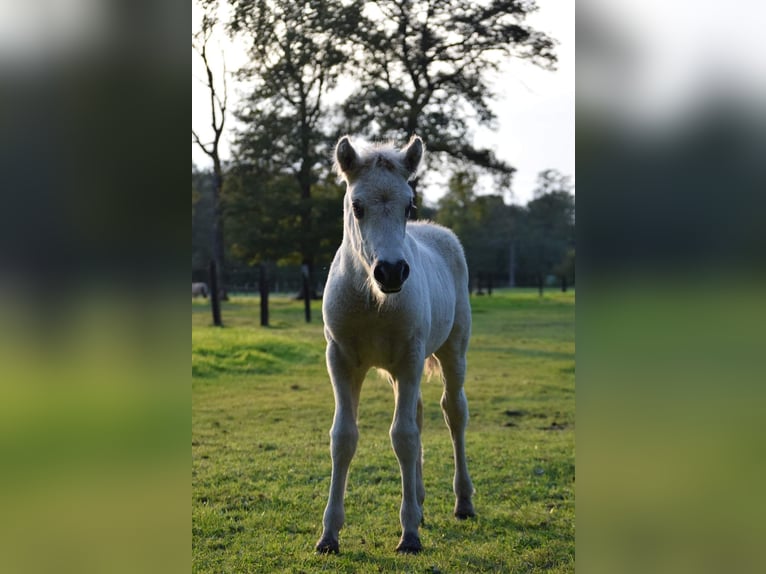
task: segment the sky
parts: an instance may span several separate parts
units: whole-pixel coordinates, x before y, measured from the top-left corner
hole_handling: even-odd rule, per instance
[[[558,42],[557,53],[559,60],[556,71],[546,71],[520,59],[505,62],[500,73],[494,75],[492,85],[497,96],[493,108],[498,117],[498,129],[493,131],[482,128],[475,129],[475,146],[492,148],[498,157],[508,162],[517,169],[513,177],[511,201],[522,205],[532,198],[538,172],[552,168],[575,179],[575,3],[571,0],[538,0],[539,11],[527,18],[526,23],[535,29],[546,33]],[[193,54],[192,101],[192,126],[206,142],[206,129],[210,122],[209,97],[205,87],[198,79],[203,77],[197,57]],[[221,38],[220,47],[228,70],[233,71],[246,60],[240,46]],[[434,203],[446,190],[443,184],[436,184],[424,190],[426,202]],[[207,167],[212,163],[193,143],[192,159],[198,166]],[[225,159],[229,157],[229,133],[225,133],[222,154]],[[192,26],[198,26],[200,15],[194,2]],[[230,79],[230,107],[235,100],[237,90]],[[216,69],[223,69],[217,61]],[[228,128],[234,124],[230,118]]]

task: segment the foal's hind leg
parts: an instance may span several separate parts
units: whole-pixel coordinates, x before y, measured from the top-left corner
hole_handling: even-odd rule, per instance
[[[456,498],[454,513],[457,518],[462,519],[475,516],[474,508],[472,503],[473,485],[468,471],[465,450],[465,430],[468,420],[468,407],[463,388],[466,368],[465,352],[467,344],[462,342],[457,345],[448,343],[436,353],[440,361],[444,379],[444,389],[441,401],[441,406],[445,420],[450,430],[453,446],[455,469],[453,487]]]
[[[335,395],[335,412],[331,432],[332,474],[328,501],[323,518],[323,533],[316,545],[316,552],[321,553],[339,553],[339,532],[345,520],[344,500],[349,466],[355,452],[358,440],[357,416],[360,392],[365,373],[361,370],[350,366],[334,342],[329,342],[327,349],[327,365]]]

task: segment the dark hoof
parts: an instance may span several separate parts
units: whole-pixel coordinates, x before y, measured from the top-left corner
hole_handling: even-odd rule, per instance
[[[472,503],[469,501],[459,501],[456,505],[454,512],[455,517],[460,520],[475,517],[475,512]]]
[[[338,541],[330,539],[321,539],[316,545],[316,554],[339,554],[339,545]]]
[[[408,554],[417,554],[423,549],[419,537],[415,534],[406,534],[408,535],[403,535],[396,549],[397,553]]]

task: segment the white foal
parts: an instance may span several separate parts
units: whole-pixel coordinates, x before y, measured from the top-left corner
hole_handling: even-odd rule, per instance
[[[460,519],[475,515],[472,500],[473,488],[466,462],[464,435],[469,413],[463,389],[471,321],[467,268],[461,244],[451,231],[432,223],[407,221],[415,201],[408,181],[415,175],[425,150],[421,139],[415,136],[403,150],[381,145],[357,152],[347,136],[338,141],[335,152],[336,169],[347,185],[344,201],[344,238],[331,266],[323,298],[327,366],[335,394],[335,412],[331,432],[332,473],[329,497],[323,520],[323,533],[316,546],[317,553],[339,552],[339,532],[344,522],[344,497],[349,467],[358,442],[357,416],[361,385],[369,368],[376,367],[389,373],[395,396],[395,411],[389,435],[401,470],[402,498],[400,513],[402,535],[396,551],[416,553],[422,549],[418,531],[422,519],[425,494],[423,483],[421,433],[423,419],[420,384],[426,358],[434,356],[433,363],[441,366],[444,385],[441,406],[452,437],[455,464],[454,489],[456,498],[455,515]]]

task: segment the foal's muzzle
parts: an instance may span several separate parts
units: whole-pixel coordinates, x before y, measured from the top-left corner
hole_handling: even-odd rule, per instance
[[[391,263],[386,261],[380,261],[374,266],[373,273],[374,277],[380,288],[384,293],[395,293],[401,290],[403,284],[408,277],[410,272],[409,264],[404,260],[400,260],[395,263]]]

